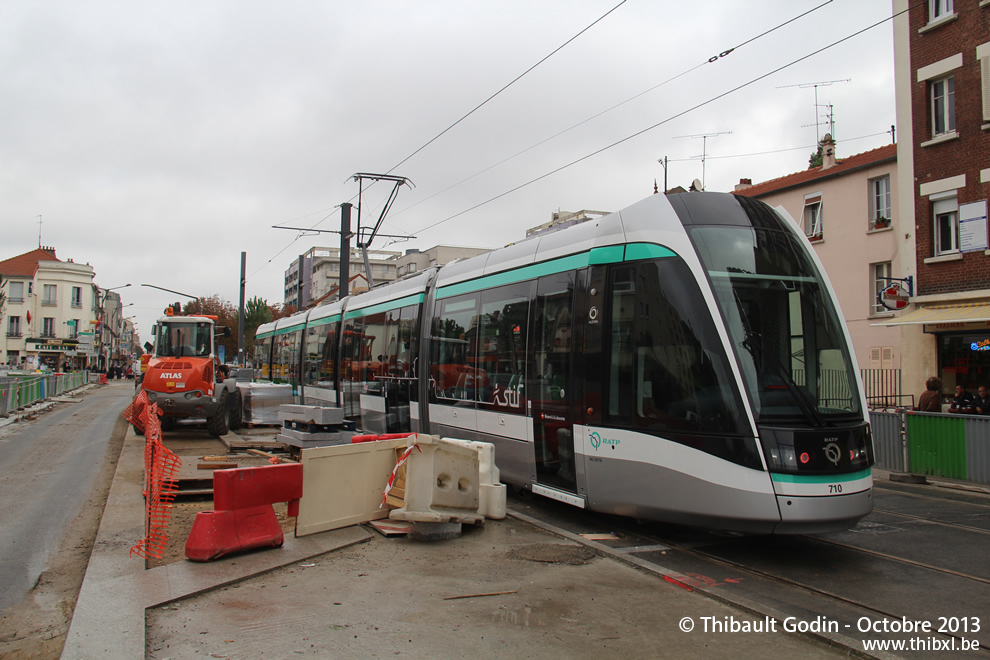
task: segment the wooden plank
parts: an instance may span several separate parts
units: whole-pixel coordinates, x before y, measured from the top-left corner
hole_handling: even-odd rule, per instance
[[[239,463],[219,462],[206,462],[197,464],[197,469],[202,470],[207,470],[230,469],[239,467]]]

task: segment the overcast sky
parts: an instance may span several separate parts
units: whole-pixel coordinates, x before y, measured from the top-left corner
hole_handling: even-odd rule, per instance
[[[516,240],[558,210],[619,210],[648,195],[665,174],[657,159],[668,157],[668,184],[687,186],[704,175],[707,190],[730,191],[742,176],[757,182],[805,169],[828,108],[815,109],[815,89],[800,84],[849,80],[817,88],[819,104],[832,104],[840,158],[889,143],[894,114],[892,26],[889,21],[740,89],[728,92],[891,16],[889,0],[708,0],[691,4],[666,0],[629,0],[408,160],[434,137],[616,6],[620,0],[288,1],[141,2],[0,0],[0,260],[28,251],[42,244],[56,247],[58,257],[92,264],[100,287],[134,284],[119,291],[144,341],[154,320],[175,296],[139,283],[238,302],[240,252],[247,251],[247,295],[281,303],[284,273],[295,256],[317,245],[338,245],[337,235],[303,236],[271,225],[339,228],[339,203],[357,200],[356,171],[407,176],[416,187],[401,190],[382,232],[417,237],[403,242],[376,241],[372,248],[400,250],[446,244],[493,248]],[[379,184],[365,193],[363,222],[376,218],[388,188]],[[809,14],[761,37],[767,31],[810,10]],[[721,133],[706,140],[685,136]]]

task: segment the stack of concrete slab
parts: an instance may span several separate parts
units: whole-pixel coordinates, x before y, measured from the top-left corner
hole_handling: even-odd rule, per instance
[[[248,424],[271,425],[279,424],[278,412],[280,406],[286,403],[292,404],[293,398],[293,390],[290,384],[238,382],[237,386],[242,398],[242,411],[243,421]]]
[[[287,404],[279,406],[278,418],[282,423],[282,428],[276,440],[292,447],[302,448],[322,447],[349,444],[356,433],[354,422],[344,420],[343,409],[337,408]]]

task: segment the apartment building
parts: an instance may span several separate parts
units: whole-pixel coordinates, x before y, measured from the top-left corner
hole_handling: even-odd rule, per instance
[[[910,305],[886,325],[901,329],[903,351],[913,357],[904,364],[905,381],[919,394],[927,377],[937,375],[943,380],[943,394],[950,395],[957,383],[974,390],[981,384],[990,384],[990,281],[990,247],[987,228],[987,199],[990,192],[990,0],[930,0],[921,3],[893,0],[894,29],[898,154],[904,185],[898,190],[901,210],[901,276],[911,282]]]

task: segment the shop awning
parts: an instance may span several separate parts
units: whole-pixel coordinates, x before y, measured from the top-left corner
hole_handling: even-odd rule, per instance
[[[886,321],[870,324],[874,326],[894,326],[907,325],[990,321],[990,304],[962,304],[958,305],[943,305],[920,308]]]

